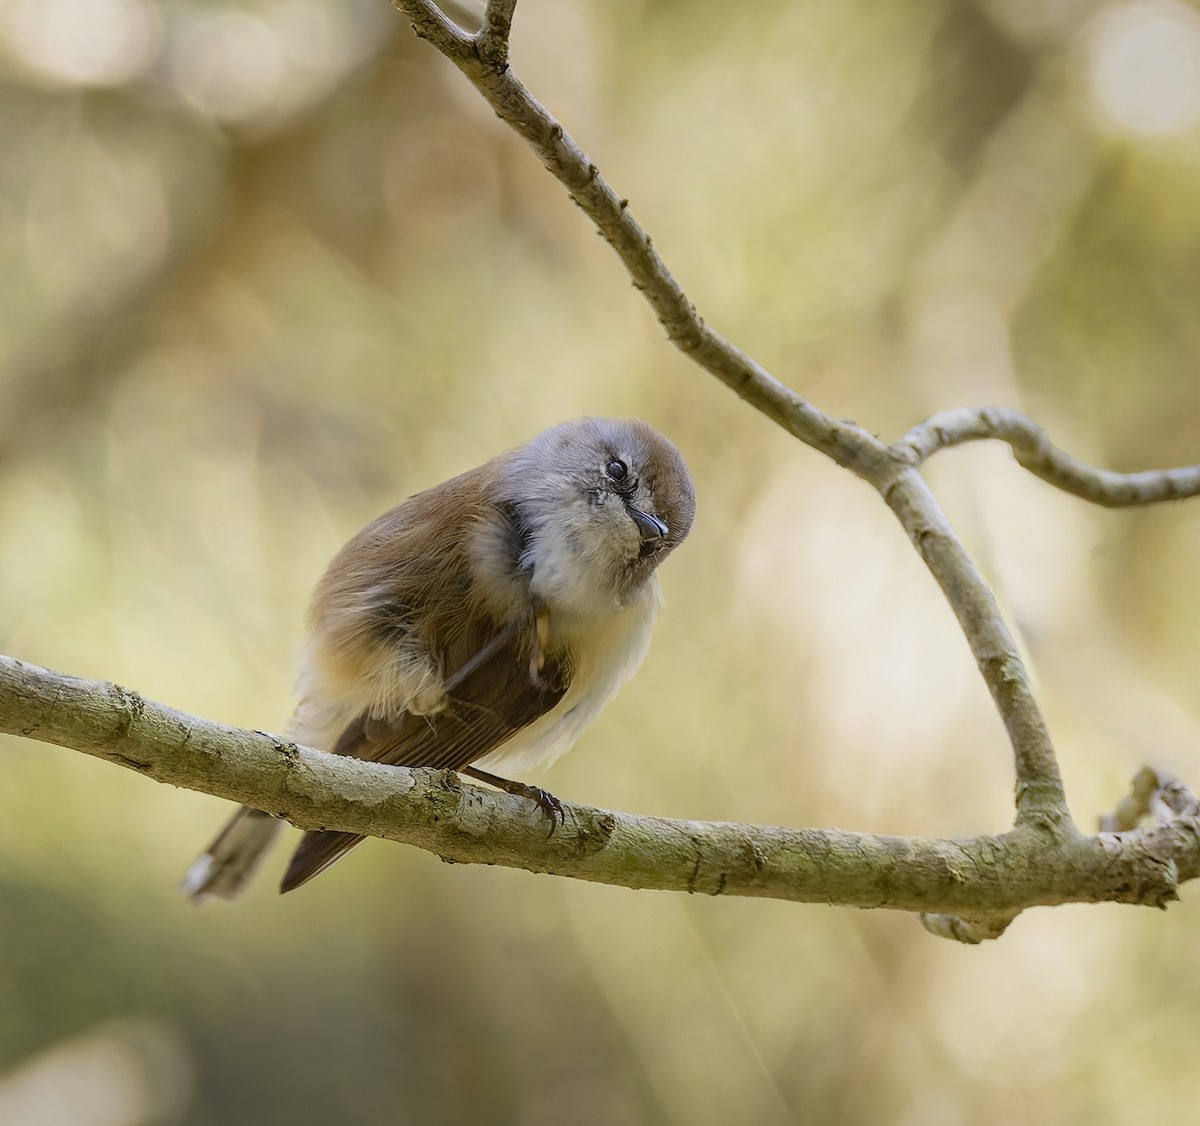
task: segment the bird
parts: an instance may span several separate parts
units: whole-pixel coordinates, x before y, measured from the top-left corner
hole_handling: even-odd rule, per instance
[[[566,752],[644,660],[662,600],[656,568],[688,535],[696,512],[693,481],[678,447],[643,420],[584,417],[553,426],[524,445],[407,499],[369,524],[340,548],[315,588],[308,612],[289,739],[308,747],[380,763],[451,770],[532,800],[548,815],[551,834],[565,819],[561,802],[543,789],[496,774],[548,764]],[[257,868],[283,822],[261,811],[243,806],[187,872],[182,889],[195,901],[236,898]],[[292,891],[327,869],[364,839],[359,834],[325,829],[305,832],[283,875],[280,891]]]

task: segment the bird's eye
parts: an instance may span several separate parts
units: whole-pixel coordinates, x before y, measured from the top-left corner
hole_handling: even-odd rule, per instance
[[[625,462],[618,458],[613,458],[607,463],[606,468],[607,475],[613,480],[618,482],[623,481],[626,477],[628,472],[628,468]]]

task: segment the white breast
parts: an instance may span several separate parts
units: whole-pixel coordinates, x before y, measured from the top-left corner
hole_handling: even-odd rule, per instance
[[[546,765],[565,753],[621,687],[635,673],[644,661],[661,601],[660,587],[652,577],[628,606],[588,621],[551,621],[552,637],[561,631],[578,655],[571,686],[555,707],[474,764],[485,770],[523,770],[533,765]]]

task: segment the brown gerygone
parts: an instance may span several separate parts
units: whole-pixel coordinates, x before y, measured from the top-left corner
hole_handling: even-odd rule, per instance
[[[523,446],[411,498],[367,526],[341,549],[320,581],[312,599],[290,738],[306,746],[394,765],[452,769],[537,801],[555,824],[562,806],[545,791],[489,773],[549,761],[564,753],[644,659],[661,599],[655,568],[687,536],[694,516],[694,491],[688,470],[676,447],[645,422],[587,418],[553,427]],[[195,899],[237,895],[282,823],[245,806],[190,869],[183,886]],[[289,891],[317,875],[364,838],[348,832],[314,831],[304,834],[284,877],[281,890]]]

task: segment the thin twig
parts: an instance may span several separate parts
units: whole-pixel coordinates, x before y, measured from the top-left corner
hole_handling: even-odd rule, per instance
[[[509,40],[512,21],[516,6],[517,0],[488,0],[481,28],[476,37],[477,50],[481,60],[497,71],[502,71],[508,67]]]
[[[1005,408],[963,408],[936,415],[909,431],[892,449],[915,464],[920,464],[936,452],[971,441],[995,439],[1009,443],[1019,464],[1050,484],[1080,498],[1107,507],[1125,507],[1200,496],[1200,466],[1194,466],[1123,474],[1095,468],[1077,461],[1053,445],[1041,427],[1019,412]]]
[[[1103,832],[1123,832],[1135,829],[1146,823],[1166,824],[1179,817],[1193,817],[1200,813],[1200,802],[1187,786],[1177,779],[1150,767],[1144,767],[1132,779],[1129,794],[1122,799],[1112,813],[1102,816],[1099,820],[1099,829]]]
[[[412,21],[413,29],[417,36],[434,44],[440,52],[460,66],[467,60],[478,60],[475,35],[467,33],[456,24],[435,4],[425,3],[400,8]]]

